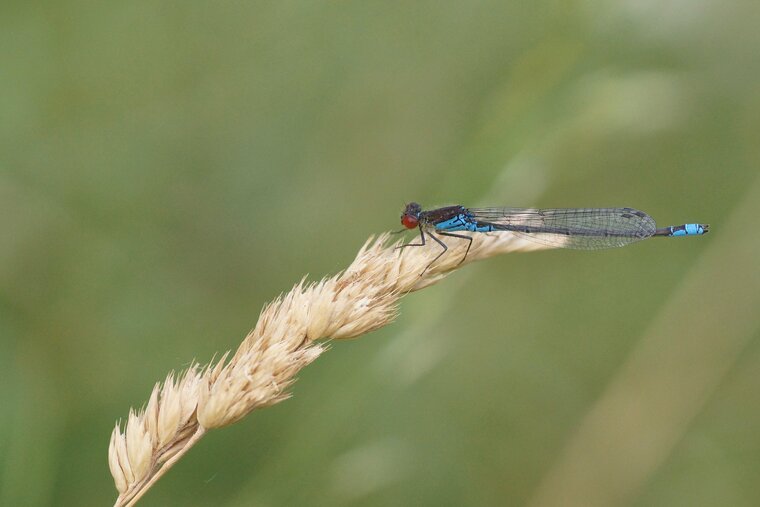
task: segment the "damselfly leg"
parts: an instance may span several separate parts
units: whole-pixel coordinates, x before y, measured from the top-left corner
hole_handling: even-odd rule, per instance
[[[428,231],[427,235],[442,247],[442,251],[432,260],[420,274],[421,276],[442,256],[447,252],[448,247],[443,241],[430,231]],[[438,235],[452,237],[469,241],[464,255],[458,264],[461,264],[466,258],[472,244],[472,238],[468,236],[450,233],[448,232],[438,231]],[[395,247],[398,249],[413,246],[425,246],[426,244],[424,228],[419,227],[420,233],[420,243],[409,243]]]
[[[445,232],[439,231],[439,234],[442,235],[462,239],[466,240],[469,242],[464,255],[460,261],[457,265],[462,264],[466,258],[468,254],[472,244],[472,237]]]

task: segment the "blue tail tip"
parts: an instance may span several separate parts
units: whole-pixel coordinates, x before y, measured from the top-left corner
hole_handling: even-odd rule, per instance
[[[677,228],[673,228],[673,235],[676,236],[703,235],[709,232],[709,224],[686,224]]]

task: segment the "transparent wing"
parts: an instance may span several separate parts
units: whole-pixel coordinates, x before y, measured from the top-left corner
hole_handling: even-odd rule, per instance
[[[630,208],[587,208],[553,209],[499,208],[468,208],[472,218],[480,224],[490,224],[496,230],[510,231],[527,239],[551,246],[578,249],[602,249],[623,246],[652,236],[656,231],[655,221],[646,213]]]

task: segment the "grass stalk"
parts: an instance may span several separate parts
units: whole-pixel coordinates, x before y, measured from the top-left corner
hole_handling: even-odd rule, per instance
[[[109,465],[119,494],[115,507],[133,506],[208,430],[233,424],[255,409],[266,407],[287,399],[296,374],[326,350],[323,341],[355,338],[393,322],[398,313],[398,301],[406,294],[430,286],[465,264],[504,253],[547,248],[526,241],[507,233],[474,235],[471,250],[461,264],[467,241],[450,241],[448,252],[426,271],[425,267],[441,252],[437,244],[396,250],[397,243],[389,244],[389,234],[369,239],[346,270],[315,283],[299,282],[287,293],[265,306],[254,329],[246,336],[234,354],[227,354],[205,366],[193,365],[180,376],[171,371],[163,382],[155,385],[147,404],[142,410],[131,410],[124,427],[117,423],[112,433],[109,449]]]

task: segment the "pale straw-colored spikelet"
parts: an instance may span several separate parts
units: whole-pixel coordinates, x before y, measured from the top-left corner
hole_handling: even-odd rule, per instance
[[[315,283],[300,282],[289,292],[263,308],[256,325],[228,361],[228,354],[204,367],[193,365],[177,380],[172,372],[161,385],[155,385],[145,410],[130,411],[124,430],[117,424],[112,433],[109,450],[109,464],[119,495],[115,506],[132,505],[179,459],[209,430],[234,423],[255,409],[269,406],[285,399],[298,371],[316,359],[326,348],[316,340],[353,338],[384,326],[396,317],[398,300],[405,294],[435,283],[459,266],[467,244],[464,240],[449,241],[449,251],[426,270],[431,261],[440,251],[440,246],[432,242],[425,247],[412,247],[399,250],[387,244],[389,235],[367,241],[346,271]],[[511,251],[535,250],[547,247],[524,241],[509,233],[474,234],[471,250],[463,264]]]

